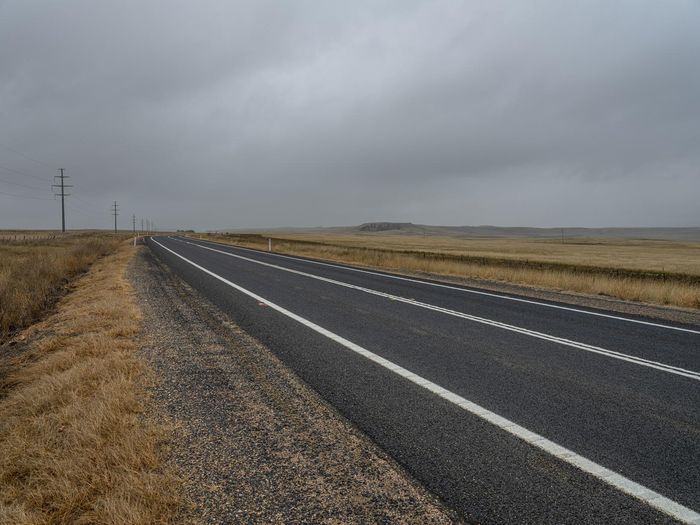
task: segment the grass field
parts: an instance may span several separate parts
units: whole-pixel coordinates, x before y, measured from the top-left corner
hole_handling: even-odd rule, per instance
[[[580,239],[565,241],[546,239],[472,239],[432,236],[359,233],[335,234],[278,234],[271,234],[274,251],[363,265],[391,270],[432,274],[461,278],[477,278],[566,291],[610,296],[629,300],[700,309],[700,243],[651,240]],[[210,238],[247,246],[266,249],[268,235],[264,234],[213,234]]]
[[[97,259],[113,251],[124,236],[104,233],[86,232],[61,234],[54,232],[6,232],[0,232],[0,342],[13,332],[34,322],[49,305],[57,298],[68,281],[83,272]]]
[[[170,523],[179,504],[178,495],[179,480],[162,462],[162,445],[169,429],[143,415],[149,404],[148,386],[153,377],[136,353],[141,317],[125,273],[135,248],[122,242],[115,253],[96,261],[88,273],[75,280],[69,291],[46,318],[18,334],[12,346],[0,347],[5,353],[0,358],[10,372],[0,378],[0,523],[26,525],[55,523],[150,524]],[[47,256],[58,260],[69,259],[66,267],[72,270],[83,268],[86,262],[117,241],[79,236],[52,247]],[[87,249],[90,256],[80,255]]]

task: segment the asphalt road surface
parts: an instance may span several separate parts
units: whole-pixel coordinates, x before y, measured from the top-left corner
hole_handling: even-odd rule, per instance
[[[406,278],[186,238],[153,237],[147,245],[177,273],[242,327],[269,347],[288,366],[469,523],[700,523],[700,356],[700,328]]]

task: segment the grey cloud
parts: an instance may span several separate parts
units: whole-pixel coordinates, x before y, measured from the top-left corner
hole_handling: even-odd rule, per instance
[[[690,196],[700,191],[700,66],[700,33],[696,30],[700,4],[688,2],[540,2],[118,2],[0,2],[0,165],[50,177],[50,170],[2,148],[3,144],[52,164],[67,166],[75,184],[73,226],[108,226],[107,206],[117,198],[126,214],[149,216],[164,226],[200,228],[348,224],[381,218],[429,223],[527,225],[691,225],[700,223],[700,212]],[[1,197],[0,220],[4,226],[55,226],[54,203]],[[2,177],[22,182],[18,175],[1,171]],[[13,189],[0,183],[0,192]]]

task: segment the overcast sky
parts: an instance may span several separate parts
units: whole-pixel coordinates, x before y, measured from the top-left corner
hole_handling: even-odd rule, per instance
[[[700,226],[700,4],[697,0],[631,1],[328,1],[63,1],[0,0],[0,228],[60,227],[60,206],[48,187],[57,168],[64,167],[74,186],[68,199],[68,227],[110,227],[110,203],[116,199],[121,207],[120,226],[131,227],[131,215],[150,218],[162,227],[211,228],[347,225],[376,220],[459,225],[575,226]]]

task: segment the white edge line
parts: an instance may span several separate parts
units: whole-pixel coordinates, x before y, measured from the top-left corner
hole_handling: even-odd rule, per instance
[[[700,372],[695,371],[607,349],[520,327],[429,304],[348,283],[266,262],[191,242],[177,239],[172,239],[193,246],[250,262],[329,283],[363,292],[460,318],[536,338],[623,361],[700,381]]]
[[[696,525],[700,523],[700,514],[658,493],[549,440],[440,386],[318,325],[220,276],[186,258],[155,240],[151,239],[162,248],[170,252],[198,269],[256,300],[377,364],[391,371],[413,383],[460,407],[466,411],[491,423],[512,435],[603,481],[613,487],[684,523]]]
[[[236,245],[229,244],[199,239],[190,239],[194,241],[214,244],[283,258],[362,273],[374,275],[426,285],[455,290],[467,293],[492,297],[546,307],[601,317],[667,329],[691,333],[700,334],[700,330],[685,328],[607,314],[547,303],[505,295],[466,288],[395,275],[388,273],[383,273],[342,265],[323,262],[310,259],[257,250]],[[174,240],[181,240],[174,238],[170,237]]]

